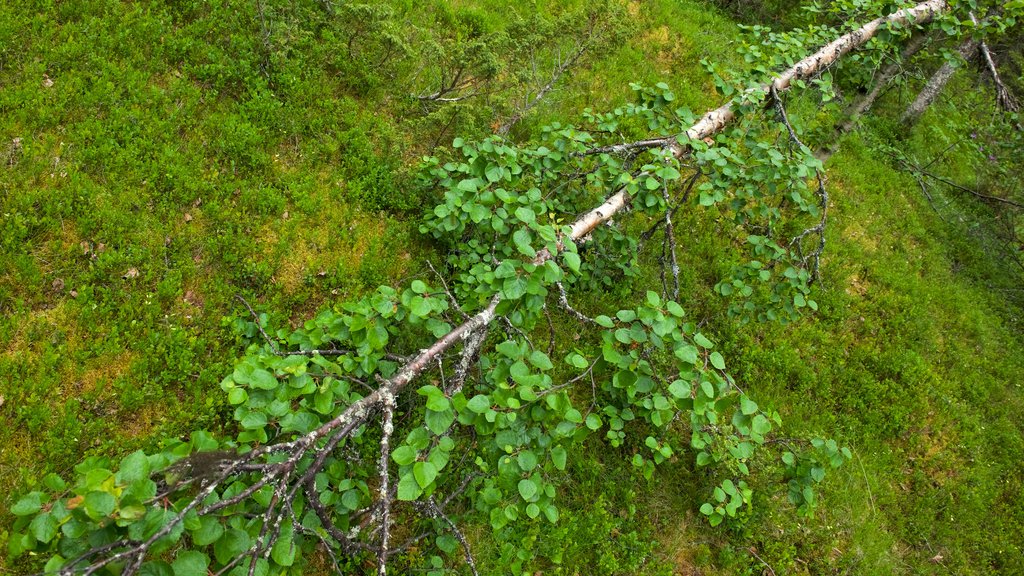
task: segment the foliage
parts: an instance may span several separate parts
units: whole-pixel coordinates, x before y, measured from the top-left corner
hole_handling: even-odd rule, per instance
[[[39,542],[50,535],[55,518],[92,525],[108,511],[110,531],[131,531],[137,496],[172,479],[157,473],[146,483],[135,477],[194,455],[237,449],[236,441],[292,437],[362,393],[360,385],[340,377],[323,386],[329,372],[350,376],[387,372],[392,361],[379,355],[382,324],[389,344],[408,351],[432,335],[431,321],[454,323],[458,318],[441,289],[405,280],[407,290],[372,292],[415,268],[403,258],[416,224],[389,220],[379,227],[376,214],[337,205],[356,201],[368,209],[415,210],[435,192],[404,188],[408,182],[393,172],[403,160],[390,154],[407,143],[399,105],[385,103],[381,91],[417,61],[402,49],[383,68],[365,66],[342,52],[318,51],[301,23],[339,20],[338,31],[364,21],[341,11],[350,4],[332,6],[317,17],[318,5],[264,11],[272,42],[268,61],[255,4],[231,17],[229,9],[196,5],[168,46],[145,43],[148,51],[130,49],[171,15],[137,11],[127,15],[129,26],[105,25],[101,7],[79,19],[65,6],[61,27],[21,26],[33,11],[4,18],[4,71],[19,82],[4,90],[5,109],[17,112],[8,119],[4,134],[22,139],[2,157],[13,175],[4,183],[4,270],[14,270],[0,283],[0,307],[12,314],[0,322],[0,332],[12,354],[2,358],[4,414],[30,431],[8,443],[7,461],[26,467],[27,498],[9,501]],[[676,434],[694,423],[677,420],[664,436],[651,424],[657,411],[654,393],[630,398],[630,386],[618,387],[604,357],[605,344],[626,357],[652,342],[656,329],[641,320],[659,308],[648,303],[608,316],[613,328],[580,328],[549,301],[559,342],[573,342],[572,349],[542,352],[552,369],[512,327],[491,344],[509,341],[530,351],[519,356],[499,355],[480,395],[502,402],[495,411],[495,429],[511,412],[509,401],[527,402],[503,389],[493,373],[505,370],[519,390],[510,368],[521,362],[549,391],[579,374],[578,361],[600,360],[602,402],[631,405],[633,421],[617,409],[621,426],[602,410],[584,415],[588,398],[585,378],[577,393],[566,394],[584,420],[574,423],[582,439],[568,438],[566,471],[558,468],[558,452],[535,449],[539,436],[513,446],[489,445],[484,461],[495,487],[519,515],[496,533],[471,536],[472,541],[496,540],[493,567],[558,565],[553,551],[565,548],[565,565],[580,561],[596,548],[591,543],[605,537],[610,542],[594,565],[607,573],[655,569],[651,539],[679,528],[687,514],[706,504],[737,516],[727,522],[732,538],[704,529],[692,541],[709,542],[717,556],[699,552],[693,561],[712,570],[744,571],[757,564],[745,550],[750,542],[779,571],[842,568],[883,573],[872,561],[908,561],[922,570],[929,569],[923,538],[943,548],[948,566],[1012,566],[1015,527],[1007,496],[1014,494],[1020,477],[1005,466],[1020,453],[1019,434],[1013,432],[1013,398],[1001,386],[1020,371],[1015,342],[987,295],[949,267],[944,245],[956,246],[961,255],[971,248],[935,232],[941,229],[925,217],[907,224],[883,215],[928,208],[892,198],[892,191],[914,188],[880,166],[865,151],[855,152],[838,177],[848,197],[867,190],[874,204],[841,199],[841,214],[871,230],[878,253],[834,242],[833,268],[825,267],[827,288],[814,296],[825,313],[783,330],[761,323],[739,330],[719,316],[719,304],[698,295],[734,279],[733,263],[755,287],[761,272],[731,243],[755,251],[750,232],[736,229],[731,192],[701,213],[705,219],[683,213],[680,230],[694,231],[684,256],[681,293],[686,295],[689,324],[700,324],[713,349],[704,349],[693,333],[680,335],[707,358],[708,379],[725,387],[723,412],[703,412],[731,425],[741,400],[708,352],[717,351],[761,404],[779,406],[787,422],[808,437],[836,434],[875,456],[864,459],[878,500],[878,516],[848,515],[839,534],[827,528],[848,507],[866,511],[868,501],[856,469],[837,478],[843,488],[815,485],[815,453],[801,454],[791,478],[762,455],[738,461],[731,452],[744,441],[742,429],[716,431],[701,451],[685,449],[693,437]],[[568,260],[557,261],[563,279],[581,310],[618,311],[624,294],[644,294],[657,275],[648,252],[633,256],[636,236],[663,196],[641,179],[637,193],[652,207],[636,205],[636,212],[613,227],[600,227],[592,241],[579,246],[579,274]],[[356,303],[326,313],[303,329],[271,331],[280,347],[306,348],[326,327],[366,352],[356,355],[359,366],[325,366],[269,354],[255,324],[244,318],[233,322],[249,332],[235,337],[220,324],[222,314],[237,314],[230,298],[237,293],[266,298],[268,310],[292,310],[290,318],[312,317],[313,311],[340,296]],[[529,193],[530,179],[551,183],[553,172],[569,168],[548,155],[535,157],[536,142],[523,147],[507,145],[541,175],[524,175],[513,198],[500,201],[518,227],[517,207],[535,211],[530,248],[536,251],[544,230],[558,230],[600,195],[600,188],[631,171],[612,156],[604,178],[534,199]],[[467,312],[485,303],[488,291],[526,290],[508,315],[522,317],[516,327],[540,341],[547,322],[526,304],[539,289],[549,290],[544,278],[513,264],[514,276],[452,285]],[[594,505],[609,490],[603,483],[584,486],[586,496],[567,498],[568,475],[603,476],[588,466],[595,451],[628,462],[639,456],[635,477],[621,471],[622,485],[639,481],[641,513],[622,519],[623,500]],[[638,137],[660,122],[668,134],[677,120],[665,120],[665,87],[646,88],[618,114],[617,132],[608,141]],[[396,448],[394,467],[412,474],[407,487],[435,490],[427,480],[429,465],[451,474],[457,450],[428,432],[429,443],[410,461]],[[441,523],[418,520],[441,535],[435,545],[409,548],[397,561],[433,568],[460,563],[461,551]],[[825,514],[796,522],[787,507],[771,500],[774,489],[785,499],[790,480],[812,484],[829,502]],[[449,421],[433,389],[404,397],[404,427],[435,426]],[[390,48],[378,32],[395,22],[385,14],[354,43],[369,62]],[[239,365],[242,384],[225,380],[226,398],[206,392],[233,369],[221,361],[243,342],[258,343]],[[330,505],[365,504],[373,493],[373,482],[337,484]],[[67,470],[82,452],[116,457],[84,463],[71,485],[51,475],[40,483],[31,477],[41,468]],[[112,64],[88,59],[81,30],[98,30],[95,37],[109,41]],[[221,556],[253,537],[238,519],[225,522]],[[652,42],[633,38],[599,69],[605,75]],[[317,570],[317,555],[290,559],[288,546],[272,550],[270,562]],[[981,534],[981,518],[998,523],[1000,535],[985,543],[952,526],[973,526]],[[181,550],[171,565],[184,573],[206,567],[202,556]],[[449,253],[449,274],[463,269],[460,259],[489,265],[479,243],[468,255]],[[218,530],[212,522],[197,529],[191,518],[178,538],[203,542]],[[538,459],[535,501],[527,503],[518,481],[531,478],[529,450]],[[892,247],[904,243],[905,225],[915,246],[923,246],[928,265],[912,264],[910,253]],[[37,87],[44,74],[86,96],[76,99]],[[454,507],[469,526],[490,529],[491,514]],[[630,167],[684,172],[685,166],[664,166],[664,158],[652,153]],[[123,82],[115,83],[75,81],[82,68],[97,68]],[[460,149],[435,168],[496,157],[478,149],[473,161]],[[26,56],[52,45],[60,72]],[[549,485],[558,488],[557,503],[529,520],[531,503],[540,510]],[[513,237],[494,246],[512,260],[526,258]],[[735,150],[744,162],[763,162],[762,155],[735,145],[733,136],[722,150]],[[219,441],[198,433],[189,442],[157,441],[209,426]],[[294,401],[301,416],[285,422],[274,402]],[[956,523],[936,518],[954,497],[961,504]],[[644,518],[671,499],[686,495],[662,520]],[[674,356],[637,359],[664,370],[683,361]],[[269,383],[259,369],[275,375],[283,400],[253,382]],[[694,464],[700,453],[719,458],[712,474]],[[492,409],[477,415],[468,404],[462,409],[473,431]],[[73,508],[32,509],[62,494]],[[151,406],[168,406],[167,421],[145,420]],[[461,124],[464,133],[493,120],[473,104],[478,124]],[[738,464],[757,465],[746,479],[751,495],[744,495]],[[30,545],[29,538],[0,534],[8,547]],[[8,49],[12,38],[30,38],[23,55]],[[203,68],[181,67],[183,77],[165,73],[210,55]],[[778,147],[787,164],[802,165],[787,145]],[[59,278],[78,293],[74,297],[50,287]],[[772,282],[788,273],[790,257],[777,264]],[[957,442],[953,454],[932,451],[940,442]],[[410,330],[389,323],[399,317],[420,322]],[[99,381],[83,394],[66,382]],[[683,178],[656,177],[680,193]],[[869,290],[869,298],[852,298],[840,288]],[[723,479],[724,472],[744,503],[737,506]],[[353,441],[354,448],[377,445],[372,435]],[[260,321],[279,326],[289,321],[278,313]],[[478,485],[466,491],[475,506],[483,491]],[[4,473],[5,488],[16,484],[12,465]],[[502,486],[501,467],[520,478]],[[754,303],[761,308],[774,292],[773,284]],[[314,545],[312,535],[293,536],[307,549]],[[120,457],[139,446],[152,456]],[[551,526],[544,515],[553,507],[561,517]],[[306,391],[305,376],[319,381],[316,391]],[[900,296],[921,293],[930,306]],[[349,263],[347,254],[368,253],[373,256]],[[693,473],[666,489],[665,479]],[[373,305],[391,302],[388,318]],[[573,82],[588,83],[594,76],[585,71]],[[224,43],[220,51],[204,51],[205,44]],[[442,234],[442,249],[459,243]],[[541,137],[557,140],[561,125]],[[489,103],[515,105],[496,94]],[[360,111],[365,108],[387,111],[379,117]],[[537,543],[539,558],[522,552]],[[849,226],[833,233],[849,241]],[[705,163],[710,180],[721,175]],[[669,301],[658,293],[665,317]],[[963,335],[951,340],[932,331]],[[913,492],[900,486],[910,476]],[[976,358],[965,365],[950,358]],[[21,73],[18,58],[31,64]],[[239,51],[238,62],[226,55]]]

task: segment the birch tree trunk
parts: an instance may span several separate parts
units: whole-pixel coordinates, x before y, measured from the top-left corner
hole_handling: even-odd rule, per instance
[[[932,76],[913,102],[909,105],[901,118],[901,122],[914,123],[919,117],[937,97],[956,71],[957,67],[946,60]],[[964,60],[970,60],[977,53],[979,42],[972,39],[966,41],[959,47],[958,52]]]
[[[915,34],[908,42],[897,59],[888,63],[879,73],[872,88],[868,93],[861,95],[850,104],[844,113],[843,119],[836,127],[836,134],[832,145],[819,149],[814,156],[825,163],[838,149],[838,144],[841,137],[853,129],[862,115],[867,112],[889,84],[903,70],[903,64],[924,47],[928,38],[927,34]]]

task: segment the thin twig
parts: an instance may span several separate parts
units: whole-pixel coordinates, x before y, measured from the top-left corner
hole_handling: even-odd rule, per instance
[[[569,312],[573,316],[582,322],[589,323],[594,323],[595,321],[591,318],[583,314],[571,306],[568,300],[567,293],[563,283],[559,281],[555,283],[559,291],[559,302],[562,308]]]

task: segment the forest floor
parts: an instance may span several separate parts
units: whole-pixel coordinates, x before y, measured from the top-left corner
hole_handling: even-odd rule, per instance
[[[439,257],[418,230],[419,210],[433,199],[414,190],[415,159],[426,153],[443,156],[452,138],[485,136],[496,120],[485,111],[512,98],[499,93],[448,125],[384,83],[355,85],[335,55],[296,40],[296,52],[268,60],[292,79],[273,90],[232,33],[257,37],[246,14],[219,7],[175,9],[109,2],[76,2],[35,10],[6,3],[0,6],[0,435],[0,549],[5,548],[12,500],[48,472],[67,474],[85,455],[121,455],[200,428],[218,432],[232,421],[219,384],[249,340],[234,329],[248,315],[237,294],[256,305],[276,328],[299,325],[319,310],[425,273],[425,262]],[[727,222],[710,210],[684,210],[677,225],[686,308],[707,327],[731,358],[730,370],[752,398],[781,412],[788,435],[829,435],[853,450],[854,460],[825,480],[817,516],[801,520],[785,500],[785,484],[760,492],[749,519],[730,528],[710,528],[699,515],[700,474],[685,456],[664,465],[646,482],[621,453],[593,438],[567,470],[563,520],[554,528],[533,525],[522,534],[540,554],[536,570],[548,574],[760,574],[766,562],[778,574],[1010,574],[1024,567],[1024,398],[1024,315],[992,286],[1001,263],[938,217],[912,177],[899,172],[856,131],[827,165],[832,203],[816,315],[791,325],[733,324],[712,288],[732,263]],[[730,43],[738,25],[709,3],[667,0],[628,4],[624,40],[572,69],[512,133],[523,140],[545,123],[577,119],[586,107],[601,111],[628,101],[631,82],[669,83],[682,104],[699,113],[721,102],[699,61],[738,62]],[[930,112],[905,139],[920,158],[932,157],[966,128]],[[483,573],[498,573],[486,522],[469,528]],[[0,552],[0,573],[25,573],[33,568],[32,559],[9,563]],[[592,294],[578,307],[594,311],[615,294]],[[650,257],[638,283],[656,274],[657,259]],[[494,1],[465,7],[483,13],[507,3]],[[943,162],[953,175],[966,171],[953,156]]]

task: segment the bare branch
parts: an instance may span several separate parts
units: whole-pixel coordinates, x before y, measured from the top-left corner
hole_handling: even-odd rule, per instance
[[[819,280],[820,258],[824,251],[826,243],[825,228],[827,223],[828,205],[829,199],[825,184],[825,176],[821,169],[816,169],[821,216],[819,222],[814,226],[804,230],[790,241],[789,246],[795,249],[805,268],[810,261],[811,273],[809,284]],[[809,150],[798,137],[789,120],[783,103],[776,89],[772,86],[770,93],[781,122],[787,129],[790,140],[803,150]],[[804,238],[811,235],[818,235],[818,244],[808,256],[803,253],[803,242]]]
[[[383,415],[382,436],[380,443],[381,451],[379,464],[381,516],[381,542],[378,554],[378,576],[386,576],[386,570],[388,551],[388,544],[390,532],[390,511],[389,476],[390,439],[394,429],[393,424],[393,412],[395,404],[395,398],[391,393],[383,395],[382,406]]]
[[[567,292],[562,282],[555,282],[559,290],[559,302],[563,309],[570,313],[572,316],[585,323],[594,323],[593,319],[583,314],[572,307],[568,301]]]
[[[439,518],[447,524],[463,548],[466,561],[469,566],[471,571],[474,576],[479,576],[469,544],[466,538],[455,524],[441,509],[432,496],[428,501],[428,512],[436,518]]]
[[[464,319],[468,319],[469,317],[461,307],[453,294],[450,290],[444,278],[436,269],[428,259],[427,264],[438,280],[441,284],[445,293],[448,296],[449,302],[453,309],[457,311]]]
[[[997,102],[1006,112],[1013,112],[1019,110],[1019,103],[1002,81],[1000,77],[989,49],[986,43],[982,41],[979,46],[981,54],[992,79],[995,87],[997,98]],[[973,12],[969,12],[969,16],[972,22],[977,26],[978,22]]]
[[[663,181],[663,197],[666,207],[664,221],[665,219],[665,238],[668,245],[671,257],[671,270],[674,280],[674,289],[672,293],[672,300],[677,301],[679,297],[680,287],[680,282],[679,278],[680,270],[676,253],[676,245],[673,226],[671,218],[673,210],[670,207],[670,200],[667,181]]]
[[[496,131],[497,134],[503,136],[507,135],[511,128],[523,118],[533,107],[537,105],[554,86],[565,72],[575,64],[586,51],[590,42],[590,35],[586,40],[579,45],[576,51],[556,68],[552,77],[537,93],[535,97],[531,100],[520,110],[502,124]]]
[[[445,388],[445,392],[449,397],[459,392],[462,388],[470,369],[478,356],[480,350],[487,336],[488,332],[487,325],[478,329],[467,338],[451,381]]]

